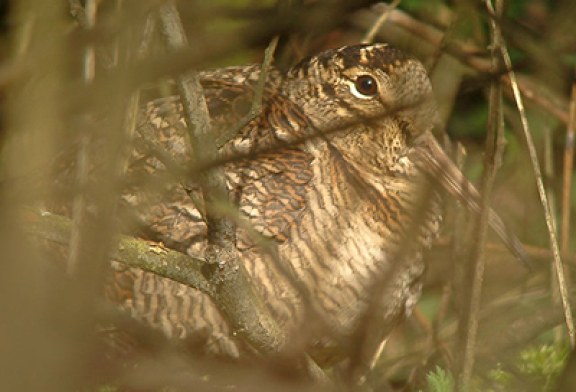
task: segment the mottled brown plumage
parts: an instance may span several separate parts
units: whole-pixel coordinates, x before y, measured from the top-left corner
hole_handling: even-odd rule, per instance
[[[251,159],[235,160],[225,166],[231,198],[243,216],[259,234],[273,241],[279,261],[257,246],[252,232],[238,228],[236,245],[239,257],[276,319],[292,337],[291,341],[319,352],[336,350],[340,356],[359,355],[361,361],[369,362],[378,351],[379,343],[412,308],[419,295],[424,264],[421,256],[438,231],[440,216],[437,192],[431,190],[429,177],[418,168],[418,149],[424,148],[413,142],[433,127],[435,115],[430,82],[420,62],[385,44],[349,46],[325,52],[303,61],[284,74],[272,68],[267,78],[262,113],[243,128],[240,133],[222,148],[222,155],[255,154]],[[167,245],[196,256],[203,254],[205,230],[201,212],[190,196],[189,185],[170,172],[172,164],[183,165],[190,159],[186,131],[178,96],[152,101],[143,109],[135,143],[137,147],[130,170],[142,180],[124,198],[138,210],[143,224]],[[115,265],[114,298],[135,317],[175,338],[205,338],[208,352],[237,356],[245,350],[208,296],[195,290],[139,270]],[[249,107],[260,72],[259,65],[202,72],[200,76],[216,132],[226,131],[240,120]],[[374,327],[367,334],[358,332],[369,320]]]

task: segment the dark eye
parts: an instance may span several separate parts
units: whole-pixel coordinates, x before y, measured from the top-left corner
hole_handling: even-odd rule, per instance
[[[378,86],[376,80],[372,76],[366,75],[362,75],[357,78],[355,82],[355,87],[358,92],[363,95],[370,96],[377,94],[378,90]]]

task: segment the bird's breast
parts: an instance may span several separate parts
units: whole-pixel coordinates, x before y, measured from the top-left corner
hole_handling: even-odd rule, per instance
[[[292,294],[286,295],[289,285],[270,284],[270,290],[283,290],[281,307],[285,307],[291,321],[296,323],[306,317],[303,303],[314,307],[313,311],[338,335],[346,335],[353,332],[362,316],[367,310],[375,293],[390,297],[380,303],[379,308],[384,322],[395,318],[406,310],[406,306],[414,303],[419,291],[418,283],[422,274],[421,246],[415,244],[418,235],[409,238],[408,233],[414,220],[411,211],[415,208],[413,194],[419,190],[419,179],[405,176],[397,178],[381,178],[373,183],[367,182],[368,178],[361,178],[354,165],[333,155],[326,144],[318,143],[311,151],[316,158],[312,163],[313,176],[306,193],[306,207],[301,213],[299,224],[293,226],[289,236],[290,240],[280,246],[280,255],[300,284],[300,289],[296,288]],[[279,276],[270,280],[280,281],[286,278],[285,273],[279,271]],[[299,308],[300,317],[293,317],[293,310]],[[266,298],[281,298],[270,293]],[[287,299],[295,303],[286,305]]]

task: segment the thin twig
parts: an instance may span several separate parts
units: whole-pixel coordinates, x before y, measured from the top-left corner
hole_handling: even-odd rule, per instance
[[[551,180],[554,178],[554,171],[552,137],[550,130],[545,127],[543,134],[543,149],[544,161],[543,166],[545,182],[545,190],[548,197],[551,214],[556,217],[557,209],[555,195]],[[549,284],[551,292],[551,299],[553,306],[561,306],[561,301],[558,282],[556,275],[554,272],[554,263],[550,263],[548,267],[550,271]],[[556,343],[560,344],[563,338],[563,331],[562,326],[558,326],[553,329],[553,338]],[[569,276],[566,276],[568,282]]]
[[[451,300],[455,300],[462,296],[458,295],[463,292],[462,285],[458,283],[463,281],[462,276],[463,264],[456,262],[463,256],[465,245],[465,241],[466,223],[471,212],[465,208],[460,201],[446,200],[446,207],[449,212],[448,219],[449,225],[452,229],[452,233],[451,240],[448,244],[449,248],[447,252],[450,268],[452,272],[451,280],[447,280],[443,288],[439,306],[434,319],[433,326],[433,343],[437,346],[444,346],[439,334],[442,324],[446,318]],[[458,142],[455,147],[453,154],[454,162],[459,171],[463,172],[466,156],[466,150],[462,144]],[[454,364],[454,359],[450,350],[443,350],[446,360],[450,364]],[[454,206],[448,210],[448,206]]]
[[[570,252],[570,221],[572,178],[573,172],[574,148],[574,144],[576,121],[576,82],[572,87],[572,93],[570,105],[570,119],[568,123],[565,142],[563,169],[563,180],[562,191],[561,210],[562,218],[560,247],[561,253],[565,263],[567,263],[566,259]],[[555,328],[555,337],[559,341],[561,337],[561,328]],[[557,294],[552,296],[556,304],[561,301]],[[550,140],[549,144],[551,144],[552,135],[545,134],[546,140]],[[569,286],[572,282],[569,273],[566,277]],[[552,286],[555,290],[556,280],[555,279]]]
[[[270,67],[274,58],[275,49],[276,49],[279,37],[275,36],[266,49],[265,52],[258,81],[249,113],[244,116],[236,125],[229,130],[218,137],[216,143],[218,148],[222,147],[237,135],[241,129],[242,129],[251,121],[261,114],[262,107],[262,103],[266,82]]]
[[[572,180],[573,172],[575,140],[576,138],[576,83],[573,83],[572,90],[569,114],[570,112],[570,117],[566,133],[564,154],[563,171],[562,215],[561,240],[561,244],[560,248],[564,257],[569,254],[570,246],[570,219]]]
[[[574,327],[574,323],[564,271],[557,239],[554,217],[551,213],[543,181],[536,149],[530,131],[522,96],[518,82],[515,74],[512,70],[512,62],[503,38],[501,38],[502,42],[501,51],[506,67],[510,70],[508,75],[518,109],[536,181],[538,191],[543,208],[548,229],[550,245],[552,249],[553,255],[554,266],[558,281],[566,325],[568,332],[571,347],[574,348],[576,343],[576,331]],[[494,14],[493,8],[489,5],[490,12]],[[501,32],[497,32],[501,37]]]
[[[380,3],[383,9],[381,14],[376,20],[370,29],[362,39],[361,42],[367,44],[372,43],[376,35],[388,18],[390,14],[393,10],[397,8],[401,1],[402,0],[395,0],[390,4]]]
[[[514,295],[500,296],[495,300],[482,307],[480,321],[483,340],[488,343],[478,348],[478,356],[490,355],[493,359],[495,353],[501,353],[505,351],[524,349],[527,341],[532,341],[544,332],[557,325],[562,323],[563,316],[561,310],[547,307],[549,298],[543,291],[539,291],[526,295],[519,296],[516,291]],[[427,349],[427,344],[423,338],[418,342],[407,352],[402,352],[401,356],[389,358],[381,365],[384,369],[402,362],[412,361],[411,367],[422,364],[422,358]],[[442,328],[439,334],[441,341],[448,342],[452,340],[456,332],[456,322],[448,322]],[[492,328],[496,325],[505,325],[506,329]]]
[[[80,192],[75,195],[72,209],[73,223],[73,227],[67,264],[67,270],[70,275],[74,275],[78,268],[82,239],[81,237],[82,229],[86,224],[86,188],[88,183],[89,167],[90,136],[87,129],[84,129],[80,139],[80,147],[77,154],[76,165],[76,185]],[[72,9],[82,27],[87,30],[93,29],[95,25],[97,9],[96,0],[87,0],[84,8],[75,1],[71,2]],[[93,83],[95,76],[95,51],[93,45],[85,47],[83,63],[83,79],[86,84]]]
[[[434,51],[426,63],[426,68],[428,71],[428,73],[432,75],[442,56],[446,50],[446,48],[454,38],[455,33],[457,30],[457,24],[458,16],[452,18],[452,19],[442,35],[442,39],[437,46],[434,47]]]
[[[527,254],[531,261],[538,261],[538,265],[536,267],[540,266],[544,263],[552,258],[552,253],[549,248],[543,248],[524,244],[523,246]],[[453,243],[448,236],[443,236],[434,242],[434,248],[442,253],[441,254],[449,258],[452,251]],[[488,242],[486,246],[490,253],[510,253],[507,247],[495,242]],[[568,264],[572,263],[576,264],[576,256],[570,255],[562,259]]]
[[[157,21],[156,17],[152,13],[146,20],[143,27],[141,36],[142,36],[141,42],[137,50],[137,57],[142,58],[149,52],[157,27]]]
[[[473,253],[473,261],[468,267],[472,275],[471,287],[469,291],[468,303],[459,324],[459,345],[462,353],[461,370],[457,380],[456,390],[469,391],[474,366],[476,351],[476,344],[482,287],[484,279],[485,261],[485,247],[490,213],[489,202],[496,174],[503,151],[503,138],[502,91],[500,83],[496,80],[491,84],[484,165],[484,170],[481,189],[481,209],[477,225]],[[500,66],[498,51],[502,44],[498,31],[498,27],[495,20],[491,20],[492,50],[492,69],[494,73]],[[497,13],[501,16],[502,8],[502,0],[496,0]],[[491,7],[491,0],[486,0],[487,7]]]

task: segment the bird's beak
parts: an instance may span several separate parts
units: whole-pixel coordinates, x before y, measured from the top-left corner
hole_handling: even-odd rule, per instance
[[[454,197],[470,210],[476,213],[480,213],[481,209],[481,195],[456,166],[446,154],[430,131],[429,130],[415,139],[413,155],[414,160],[420,169],[427,174],[452,196]],[[490,208],[489,213],[489,225],[501,239],[514,256],[525,264],[528,269],[532,269],[529,258],[522,244],[519,240],[505,225],[495,211]]]

